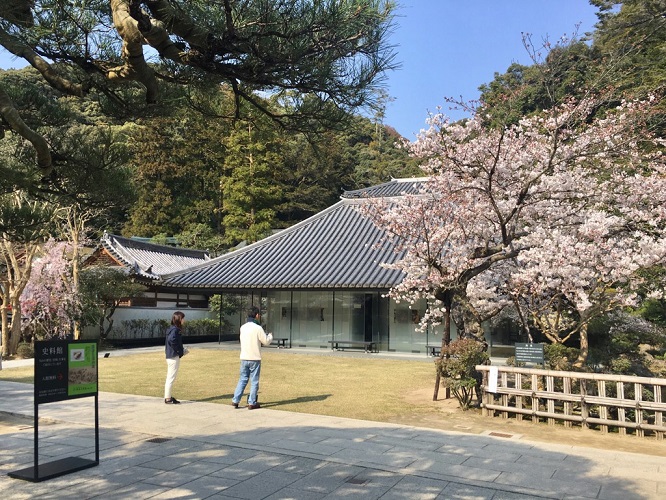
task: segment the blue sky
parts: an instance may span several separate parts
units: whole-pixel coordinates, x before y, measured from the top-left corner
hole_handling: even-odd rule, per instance
[[[495,72],[503,73],[513,61],[527,65],[531,62],[522,44],[521,32],[531,33],[535,42],[547,37],[553,42],[564,35],[571,36],[578,25],[580,34],[592,30],[596,22],[595,9],[585,0],[399,0],[395,29],[390,41],[394,45],[401,68],[387,75],[388,94],[394,100],[387,105],[384,123],[393,127],[407,139],[413,140],[420,129],[425,128],[428,111],[434,112],[438,106],[445,106],[445,97],[462,97],[466,100],[479,98],[478,86],[492,81]],[[0,48],[0,68],[23,67],[23,60],[13,61],[9,53]]]
[[[413,140],[420,129],[426,128],[427,111],[435,112],[438,105],[448,114],[445,97],[462,98],[468,100],[479,98],[478,86],[492,81],[495,72],[503,73],[513,61],[529,66],[531,62],[522,42],[521,32],[531,33],[535,42],[547,37],[554,42],[564,35],[571,36],[579,23],[579,36],[592,30],[597,20],[594,7],[585,0],[399,0],[402,5],[397,12],[396,28],[391,38],[392,44],[396,45],[397,59],[403,68],[388,74],[388,94],[395,100],[387,105],[384,123],[393,127],[407,139]]]

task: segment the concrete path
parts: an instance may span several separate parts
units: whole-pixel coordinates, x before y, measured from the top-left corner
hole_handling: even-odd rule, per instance
[[[340,499],[526,499],[531,498],[666,499],[666,457],[652,456],[445,431],[266,409],[251,410],[212,403],[183,401],[182,405],[165,405],[161,398],[99,393],[100,465],[39,483],[10,478],[7,473],[33,466],[34,428],[28,424],[0,437],[0,499],[45,498],[145,498]],[[70,456],[94,459],[94,397],[39,405],[39,465]],[[0,380],[0,412],[33,417],[33,386]]]

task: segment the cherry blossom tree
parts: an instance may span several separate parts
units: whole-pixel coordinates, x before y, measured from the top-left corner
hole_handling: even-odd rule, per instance
[[[72,245],[68,242],[58,242],[53,239],[49,239],[44,246],[42,256],[33,263],[30,279],[21,296],[21,310],[24,328],[30,328],[34,334],[40,338],[63,337],[73,333],[74,322],[80,312],[80,306],[75,283],[72,274],[73,269],[71,257],[73,253]]]
[[[664,262],[666,254],[666,172],[663,154],[664,142],[652,135],[649,126],[651,114],[658,100],[652,97],[644,100],[627,101],[604,113],[600,100],[570,101],[505,127],[492,127],[492,110],[480,108],[469,120],[452,123],[441,112],[429,118],[429,127],[409,146],[413,155],[420,159],[427,179],[422,193],[387,201],[372,201],[365,210],[404,256],[389,267],[402,270],[407,278],[390,292],[398,300],[414,301],[425,297],[431,306],[422,323],[444,323],[455,303],[462,306],[465,322],[459,334],[483,339],[480,321],[510,304],[518,305],[526,320],[534,315],[535,310],[527,311],[529,303],[538,304],[544,316],[558,304],[553,298],[565,299],[581,341],[581,363],[587,354],[586,324],[594,316],[613,307],[632,303],[639,269]]]

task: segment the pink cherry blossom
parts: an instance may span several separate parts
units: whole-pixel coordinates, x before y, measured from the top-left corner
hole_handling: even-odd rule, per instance
[[[431,308],[423,318],[423,322],[440,323],[445,316],[441,299],[445,290],[455,291],[456,302],[468,305],[480,321],[511,305],[525,321],[524,328],[550,324],[545,333],[553,342],[561,342],[573,334],[580,334],[582,349],[586,348],[586,326],[591,318],[616,307],[635,304],[640,269],[664,263],[666,256],[666,175],[662,142],[650,132],[647,121],[656,102],[653,97],[642,101],[626,101],[603,116],[595,116],[600,104],[591,99],[578,102],[571,101],[503,128],[487,128],[485,116],[474,115],[471,119],[453,123],[441,113],[430,117],[428,129],[421,132],[415,142],[408,145],[413,156],[419,158],[427,180],[421,194],[388,200],[370,200],[361,208],[384,232],[402,258],[388,267],[403,270],[406,279],[390,292],[396,300],[414,301],[426,298]]]

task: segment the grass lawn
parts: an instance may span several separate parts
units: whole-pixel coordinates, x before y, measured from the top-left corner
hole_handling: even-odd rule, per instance
[[[416,412],[420,414],[437,413],[437,403],[431,401],[435,380],[434,363],[419,361],[383,359],[370,356],[362,357],[327,356],[280,352],[265,350],[262,354],[262,368],[259,397],[262,406],[272,409],[388,422],[400,420],[405,416]],[[238,351],[203,349],[190,346],[191,352],[182,359],[173,394],[179,399],[229,404],[238,379],[239,365]],[[99,360],[99,391],[162,397],[166,370],[163,352],[104,357]],[[7,369],[0,371],[0,379],[33,383],[33,367]],[[413,394],[421,394],[420,398],[414,398]]]

